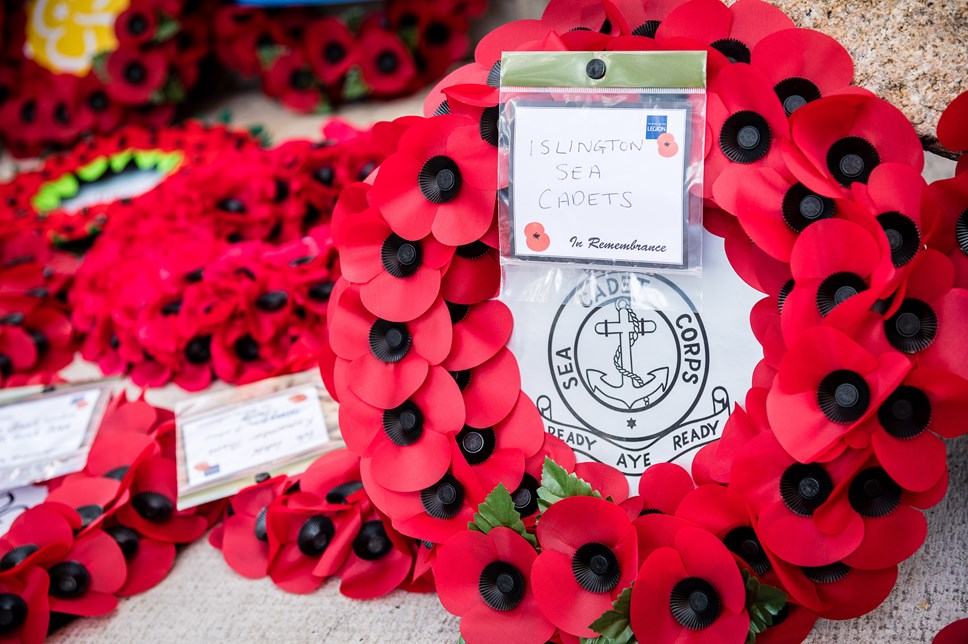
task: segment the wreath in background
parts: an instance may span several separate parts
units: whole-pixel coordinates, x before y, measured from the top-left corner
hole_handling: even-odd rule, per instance
[[[483,14],[485,0],[430,2],[423,0],[393,0],[377,11],[367,12],[358,6],[339,14],[315,8],[262,9],[229,5],[222,6],[215,15],[216,54],[223,65],[245,77],[259,77],[264,93],[298,112],[327,111],[343,102],[372,98],[387,98],[410,93],[438,78],[455,62],[464,58],[468,48],[468,21]]]

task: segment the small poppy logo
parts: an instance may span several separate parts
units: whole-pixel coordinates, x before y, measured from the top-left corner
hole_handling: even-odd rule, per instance
[[[303,402],[308,398],[305,394],[295,394],[289,398],[289,401],[296,404]]]
[[[193,468],[197,471],[203,472],[207,471],[211,467],[208,463],[203,461],[194,465]]]
[[[545,232],[543,225],[538,222],[531,222],[525,226],[524,232],[525,232],[526,243],[529,249],[536,252],[543,252],[550,246],[550,238]]]
[[[657,137],[658,149],[660,156],[668,158],[673,157],[677,154],[679,147],[671,133],[666,132]]]
[[[71,403],[76,409],[82,409],[86,408],[89,404],[83,397],[77,397],[72,400]]]

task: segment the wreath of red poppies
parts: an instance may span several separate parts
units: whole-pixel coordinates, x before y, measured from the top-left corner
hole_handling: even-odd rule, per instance
[[[196,84],[199,77],[201,60],[207,56],[211,47],[209,31],[212,18],[212,3],[186,3],[176,0],[131,0],[129,7],[116,18],[114,30],[118,45],[115,51],[95,55],[92,69],[82,75],[52,72],[25,55],[29,3],[8,3],[0,34],[0,138],[14,155],[32,157],[49,150],[70,147],[85,134],[103,134],[116,130],[122,123],[160,126],[171,122],[175,107]]]
[[[296,7],[269,10],[226,4],[215,14],[216,54],[223,65],[245,77],[258,77],[266,94],[297,112],[325,111],[342,102],[370,98],[387,98],[410,93],[438,78],[454,63],[462,59],[468,48],[468,22],[484,13],[486,0],[463,1],[393,0],[377,11],[363,13],[358,6],[338,14],[316,8]]]

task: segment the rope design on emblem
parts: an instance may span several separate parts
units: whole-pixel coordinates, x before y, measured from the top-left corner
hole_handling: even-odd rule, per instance
[[[622,367],[622,347],[620,343],[613,357],[613,364],[621,375],[632,379],[634,388],[642,388],[645,384],[644,380],[636,374]],[[629,319],[635,329],[639,328],[639,319],[632,309],[629,307],[627,308]],[[641,334],[637,331],[633,331],[630,335],[630,351]],[[615,307],[619,309],[617,302]]]

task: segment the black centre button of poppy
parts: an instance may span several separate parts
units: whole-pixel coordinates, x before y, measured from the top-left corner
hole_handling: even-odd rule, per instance
[[[593,542],[585,544],[577,549],[572,559],[572,570],[577,583],[586,590],[593,593],[606,593],[615,588],[621,576],[621,571],[618,559],[612,550],[603,544]]]
[[[872,171],[880,162],[879,154],[872,144],[860,137],[853,136],[840,139],[830,146],[827,155],[827,166],[833,177],[843,186],[848,186],[855,182],[866,184]]]
[[[850,298],[868,289],[866,282],[858,275],[848,272],[839,272],[831,275],[823,280],[817,290],[816,303],[819,311],[822,316],[829,314],[837,305],[841,304]]]
[[[594,58],[587,63],[586,68],[586,73],[588,77],[594,80],[598,80],[604,77],[606,73],[606,65],[604,61],[598,58]]]
[[[806,227],[815,222],[833,217],[836,211],[835,200],[816,194],[801,183],[796,183],[789,188],[783,198],[781,210],[785,222],[790,229],[798,233],[803,231]]]
[[[501,78],[501,61],[499,58],[491,67],[488,72],[486,79],[486,83],[489,87],[496,88],[500,88]]]
[[[259,359],[259,352],[260,348],[258,343],[250,334],[246,334],[234,340],[233,349],[237,357],[244,362],[251,362]]]
[[[6,354],[0,352],[0,377],[7,378],[12,374],[14,365],[12,359]]]
[[[369,161],[362,166],[358,174],[357,180],[362,181],[367,179],[371,173],[375,170],[378,165],[378,163],[374,161]]]
[[[889,435],[899,439],[910,439],[919,435],[928,428],[932,415],[932,406],[929,397],[920,389],[906,385],[901,385],[882,403],[878,410],[878,419],[880,424]]]
[[[264,543],[268,543],[267,526],[267,515],[268,507],[264,506],[257,515],[254,524],[254,535],[257,540]]]
[[[189,363],[198,365],[208,363],[211,358],[211,346],[212,336],[207,334],[193,337],[187,344],[184,351],[185,358]]]
[[[919,299],[909,298],[902,301],[900,306],[893,316],[885,320],[884,325],[885,334],[889,343],[899,351],[909,354],[914,354],[924,350],[930,346],[936,338],[939,328],[939,321],[937,315],[931,306]]]
[[[460,390],[463,391],[469,386],[471,379],[471,370],[461,370],[463,371],[449,372],[450,374],[457,384]]]
[[[275,312],[284,308],[288,302],[288,294],[282,290],[275,290],[264,293],[257,298],[255,302],[256,307],[265,312]]]
[[[22,544],[6,552],[0,559],[0,572],[5,572],[12,569],[27,559],[31,555],[39,550],[39,546],[32,544]]]
[[[162,316],[167,316],[176,315],[180,312],[182,305],[182,300],[174,300],[165,304],[161,309]]]
[[[140,543],[140,539],[136,531],[125,526],[120,525],[110,527],[105,529],[106,533],[113,538],[121,550],[126,560],[130,561],[138,552]]]
[[[647,20],[647,21],[634,28],[631,33],[634,36],[645,37],[654,39],[661,21],[657,20]]]
[[[85,528],[104,513],[104,508],[96,504],[89,504],[74,508],[82,520],[82,528]]]
[[[331,519],[323,515],[315,515],[306,519],[299,531],[297,537],[297,546],[301,553],[308,557],[317,557],[323,554],[335,534],[335,526]]]
[[[440,155],[433,157],[426,161],[418,174],[418,185],[421,192],[428,201],[438,205],[449,202],[457,197],[461,188],[462,180],[459,168],[455,161],[446,156]]]
[[[145,33],[149,27],[149,22],[143,14],[139,13],[134,13],[129,19],[127,23],[128,32],[133,35],[138,36]]]
[[[378,72],[384,75],[391,75],[396,72],[399,67],[400,62],[396,53],[390,50],[384,50],[378,54],[375,61]]]
[[[492,428],[478,429],[465,425],[461,432],[457,434],[456,438],[460,451],[469,465],[478,465],[485,462],[493,453],[496,445],[496,435]]]
[[[770,570],[771,565],[753,528],[749,526],[739,526],[729,531],[723,538],[723,542],[729,550],[739,556],[750,565],[756,574],[761,575]]]
[[[346,56],[346,48],[341,42],[331,41],[324,46],[323,50],[323,54],[326,61],[331,64],[336,64],[343,60]]]
[[[887,516],[899,506],[902,494],[902,488],[880,467],[873,467],[861,471],[851,483],[848,492],[848,499],[854,510],[864,517],[874,518]]]
[[[25,102],[21,107],[19,114],[21,122],[27,124],[32,123],[36,117],[36,102],[32,99]]]
[[[124,80],[133,85],[142,85],[147,79],[147,70],[141,62],[137,61],[130,61],[125,67],[123,71]]]
[[[456,304],[445,301],[450,317],[452,324],[457,324],[465,318],[470,309],[469,305]]]
[[[17,326],[22,325],[25,319],[24,313],[17,311],[4,316],[0,318],[0,324],[4,325]]]
[[[526,585],[524,577],[518,568],[509,563],[501,561],[494,561],[484,567],[479,577],[478,590],[483,601],[492,609],[503,612],[510,611],[519,605],[524,596]]]
[[[437,483],[420,491],[420,495],[422,506],[431,517],[444,520],[452,518],[458,514],[463,506],[465,492],[462,484],[450,474],[445,474]]]
[[[789,466],[781,476],[779,485],[781,498],[790,511],[802,517],[812,516],[814,511],[826,501],[833,489],[833,484],[829,475],[822,466],[815,464],[802,464],[796,463]]]
[[[769,125],[765,118],[756,112],[745,110],[733,114],[724,122],[720,132],[719,144],[724,155],[733,162],[744,164],[752,163],[764,157],[769,151],[771,143],[771,134]]]
[[[381,250],[381,261],[384,268],[390,275],[399,278],[405,278],[414,274],[420,269],[422,258],[422,247],[419,241],[409,241],[392,232],[384,241]]]
[[[403,447],[412,445],[419,440],[423,432],[423,415],[414,402],[408,400],[396,408],[385,410],[383,414],[383,428],[387,436],[394,444]]]
[[[55,107],[54,114],[55,121],[61,124],[68,124],[70,121],[70,116],[67,104],[63,102],[59,102]]]
[[[166,496],[160,493],[149,491],[145,491],[137,494],[132,498],[132,506],[141,517],[149,521],[156,523],[160,523],[166,521],[172,514],[175,508],[173,502]]]
[[[815,567],[801,567],[801,570],[808,579],[813,582],[819,584],[827,584],[834,583],[843,579],[849,573],[850,569],[847,565],[841,562],[835,562],[835,563],[823,566]]]
[[[482,257],[487,253],[490,247],[480,241],[476,241],[469,244],[456,247],[455,254],[466,259],[474,259]]]
[[[893,211],[881,214],[876,219],[885,233],[890,245],[892,262],[895,267],[900,267],[912,261],[920,249],[921,245],[920,233],[917,226],[913,220],[899,212]]]
[[[326,497],[327,503],[334,504],[348,504],[348,498],[363,488],[362,482],[357,480],[353,480],[344,482],[335,486],[327,492]]]
[[[721,601],[718,593],[708,581],[697,577],[687,577],[676,583],[671,592],[669,602],[670,610],[675,620],[682,626],[691,630],[702,630],[712,625],[718,617],[721,611]]]
[[[368,340],[372,354],[378,359],[386,363],[395,363],[404,358],[411,346],[412,339],[406,324],[379,319],[372,324]]]
[[[538,496],[537,491],[540,486],[540,482],[535,477],[528,473],[524,473],[521,481],[518,487],[511,495],[516,510],[524,518],[534,515],[538,509]]]
[[[30,337],[35,346],[37,353],[42,356],[46,354],[50,347],[47,337],[39,330],[28,328],[24,328],[24,329]]]
[[[384,525],[381,520],[371,520],[364,523],[354,540],[352,546],[354,552],[359,558],[370,561],[375,561],[390,553],[393,548],[393,544],[386,532]]]
[[[790,77],[781,81],[774,86],[774,91],[783,106],[784,110],[788,116],[808,103],[821,98],[821,93],[818,87],[810,80],[800,77]]]
[[[91,578],[87,568],[80,563],[73,560],[56,564],[47,571],[50,578],[50,588],[49,593],[55,597],[62,599],[69,599],[78,597],[84,594],[90,586]]]
[[[451,31],[448,25],[445,23],[437,21],[429,24],[424,33],[426,41],[431,45],[436,46],[440,46],[445,44],[451,40]]]
[[[109,102],[106,93],[101,90],[96,90],[89,95],[87,99],[87,104],[88,108],[95,112],[101,112],[107,109]]]
[[[0,593],[0,634],[5,636],[16,632],[26,621],[29,611],[27,603],[19,596],[11,593]]]
[[[751,57],[751,53],[746,44],[736,39],[730,38],[725,38],[713,42],[710,46],[720,52],[728,59],[730,63],[750,63]]]
[[[334,283],[332,282],[320,282],[315,284],[308,289],[308,294],[309,298],[315,301],[324,302],[329,300],[333,289]]]
[[[968,209],[965,209],[959,216],[956,221],[955,230],[955,234],[958,245],[963,254],[968,255]]]
[[[451,113],[450,105],[447,99],[445,99],[438,104],[438,105],[433,112],[432,116],[441,116],[446,115]]]
[[[335,180],[335,172],[333,168],[329,166],[324,166],[314,170],[312,175],[315,181],[326,186],[332,186]]]
[[[246,206],[240,199],[233,197],[228,197],[217,202],[216,207],[223,211],[235,214],[242,214],[246,212]]]
[[[845,369],[840,369],[830,373],[823,378],[817,387],[817,400],[819,408],[830,421],[840,424],[849,424],[855,422],[864,416],[870,404],[870,389],[865,379],[859,373]]]
[[[483,109],[479,121],[479,130],[482,140],[494,147],[498,147],[498,140],[499,134],[498,127],[499,111],[497,106],[492,106]]]

